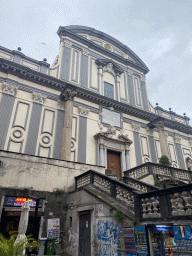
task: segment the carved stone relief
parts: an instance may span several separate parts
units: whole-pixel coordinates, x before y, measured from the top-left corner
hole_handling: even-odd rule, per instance
[[[71,48],[72,46],[73,45],[69,42],[65,40],[64,42],[64,46],[68,48]]]
[[[176,143],[180,143],[181,141],[181,137],[180,137],[176,135],[175,135],[174,139]]]
[[[135,131],[139,131],[140,130],[140,126],[136,124],[132,123],[131,125],[133,130]]]
[[[5,81],[2,85],[2,92],[13,96],[16,96],[18,90],[18,86],[6,83]]]
[[[103,72],[108,72],[111,73],[115,78],[115,73],[113,69],[113,64],[112,63],[108,63],[103,69]]]
[[[32,94],[33,102],[40,104],[43,104],[44,102],[47,97],[46,96],[39,93],[33,92]]]
[[[88,116],[88,115],[90,111],[89,109],[82,107],[79,106],[78,108],[79,112],[80,115],[83,116]]]

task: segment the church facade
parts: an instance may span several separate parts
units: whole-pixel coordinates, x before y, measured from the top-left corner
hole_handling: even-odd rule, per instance
[[[56,189],[64,189],[68,192],[78,188],[79,184],[87,180],[83,178],[75,182],[75,177],[81,175],[90,170],[97,172],[101,181],[105,174],[114,178],[122,179],[126,171],[149,162],[157,164],[161,155],[166,155],[174,168],[185,170],[191,170],[192,129],[186,116],[181,116],[170,110],[168,111],[158,106],[152,106],[147,95],[146,74],[150,71],[143,61],[129,48],[114,38],[100,31],[85,26],[68,26],[59,28],[57,32],[60,40],[59,53],[51,67],[45,60],[38,61],[28,57],[22,53],[20,49],[16,51],[0,47],[0,186],[12,188],[30,188],[34,190],[52,192]],[[83,198],[82,204],[86,205],[86,197],[92,208],[80,207],[80,212],[93,209],[100,216],[111,215],[109,208],[98,206],[99,202],[81,191],[78,196]],[[151,175],[144,175],[142,181],[153,186],[154,182]],[[69,249],[73,255],[78,255],[78,244],[74,242],[75,254],[70,244]],[[68,205],[79,201],[71,193]],[[67,216],[77,215],[78,209],[75,213],[70,209]],[[70,230],[70,240],[73,236]]]
[[[59,27],[60,46],[59,54],[51,67],[44,61],[36,61],[27,57],[19,51],[12,51],[1,47],[0,52],[1,56],[0,97],[1,118],[0,149],[24,154],[71,161],[87,164],[103,166],[107,169],[112,170],[117,176],[122,177],[124,171],[146,162],[152,162],[157,163],[161,155],[167,155],[171,161],[173,167],[187,169],[187,159],[191,158],[191,144],[192,130],[189,124],[189,118],[178,115],[171,111],[166,111],[156,105],[155,109],[151,104],[147,96],[146,81],[145,76],[149,70],[139,57],[123,44],[110,36],[91,28],[79,26]]]

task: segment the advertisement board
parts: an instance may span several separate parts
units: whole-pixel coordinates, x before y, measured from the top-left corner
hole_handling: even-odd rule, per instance
[[[60,239],[60,218],[55,218],[53,219],[48,219],[47,228],[47,237],[50,238],[57,238],[55,242],[55,243],[59,243]]]
[[[145,227],[136,227],[134,228],[135,238],[136,254],[138,256],[148,255],[148,251],[147,238],[146,231]]]

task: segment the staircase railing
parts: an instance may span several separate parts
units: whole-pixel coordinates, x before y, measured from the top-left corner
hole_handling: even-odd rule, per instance
[[[102,191],[119,200],[133,207],[134,205],[134,191],[137,190],[144,191],[142,192],[150,191],[154,188],[155,189],[153,190],[158,189],[154,187],[144,183],[130,178],[127,178],[127,181],[131,181],[136,183],[140,186],[130,186],[120,181],[110,178],[105,175],[102,174],[95,171],[90,170],[76,177],[75,178],[75,188],[78,189],[86,185],[91,184],[96,187],[100,189]]]
[[[124,175],[132,178],[140,180],[149,175],[153,175],[154,174],[163,176],[169,178],[173,177],[176,179],[183,180],[184,182],[188,182],[192,180],[192,172],[187,170],[180,169],[172,167],[169,167],[158,164],[148,162],[148,163],[143,164],[134,168],[128,170],[124,172]]]
[[[129,186],[137,190],[144,192],[148,192],[157,190],[161,189],[155,186],[150,185],[146,183],[135,179],[127,176],[124,176],[123,178],[123,182],[127,184]]]

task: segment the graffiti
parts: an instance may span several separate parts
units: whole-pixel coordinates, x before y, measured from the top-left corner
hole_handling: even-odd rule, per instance
[[[121,228],[115,223],[112,222],[108,220],[99,220],[97,224],[97,228],[96,228],[98,244],[99,249],[98,252],[98,256],[118,256],[118,248],[119,250],[121,246],[120,243],[119,232],[122,232]]]

